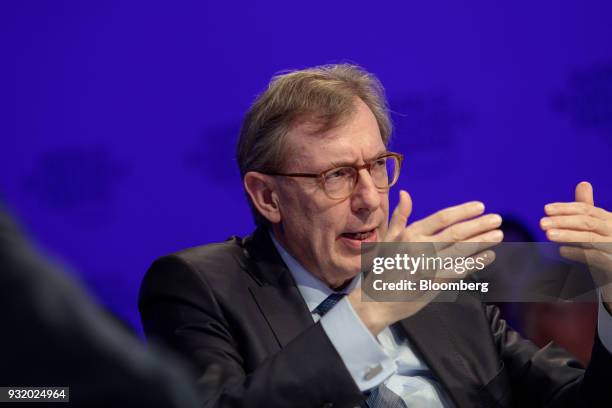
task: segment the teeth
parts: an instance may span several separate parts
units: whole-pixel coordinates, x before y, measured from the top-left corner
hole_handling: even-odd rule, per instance
[[[361,233],[346,233],[347,236],[353,239],[359,240],[363,240],[368,238],[371,234],[371,231],[367,232]]]

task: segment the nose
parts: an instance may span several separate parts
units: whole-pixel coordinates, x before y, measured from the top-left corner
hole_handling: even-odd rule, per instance
[[[351,198],[351,205],[353,212],[360,212],[364,211],[371,212],[375,210],[380,206],[381,202],[380,192],[376,187],[368,170],[366,169],[361,169],[359,173],[357,184]]]

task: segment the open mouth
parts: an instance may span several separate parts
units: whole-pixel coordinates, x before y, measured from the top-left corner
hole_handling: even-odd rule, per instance
[[[377,242],[377,233],[375,227],[374,229],[363,231],[342,233],[340,236],[340,241],[344,243],[345,247],[349,248],[353,252],[360,252],[362,243],[367,242]]]
[[[352,240],[363,241],[367,240],[374,235],[375,231],[374,229],[371,230],[363,232],[345,233],[341,234],[343,238],[344,237]]]

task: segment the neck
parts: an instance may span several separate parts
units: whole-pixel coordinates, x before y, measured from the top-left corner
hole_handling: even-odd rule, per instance
[[[343,280],[328,279],[332,276],[323,273],[320,269],[303,263],[300,258],[291,248],[289,241],[281,224],[275,224],[269,229],[276,240],[290,255],[306,269],[306,271],[321,281],[331,289],[335,291],[340,291],[346,288],[355,277]]]

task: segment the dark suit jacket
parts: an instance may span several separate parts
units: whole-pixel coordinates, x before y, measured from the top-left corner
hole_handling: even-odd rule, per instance
[[[70,387],[69,403],[56,403],[57,407],[196,407],[198,398],[190,378],[174,360],[147,350],[142,342],[119,325],[60,270],[42,258],[21,235],[0,206],[0,321],[2,325],[0,333],[0,387],[25,387]],[[39,407],[51,405],[40,401],[34,403],[4,404],[0,406]]]
[[[162,342],[181,353],[191,361],[204,388],[205,406],[240,407],[355,406],[364,398],[320,324],[315,324],[291,275],[273,245],[266,231],[257,230],[254,235],[243,239],[234,237],[224,243],[195,247],[158,259],[148,271],[142,284],[139,305],[145,332],[148,337]],[[467,295],[452,303],[432,303],[414,316],[400,322],[418,355],[425,360],[453,400],[459,407],[560,406],[583,406],[610,405],[605,403],[603,380],[612,367],[612,358],[598,340],[594,346],[593,361],[586,371],[565,351],[552,344],[540,349],[511,329],[501,317],[496,307],[486,305]]]

